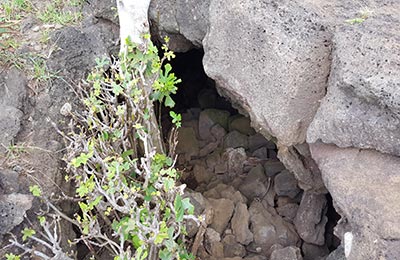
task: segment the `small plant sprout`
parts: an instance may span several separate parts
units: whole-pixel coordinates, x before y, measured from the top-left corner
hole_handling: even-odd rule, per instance
[[[366,8],[364,8],[360,10],[358,17],[351,19],[346,20],[346,23],[348,23],[352,25],[356,24],[360,24],[362,23],[372,15],[373,13],[370,9]]]

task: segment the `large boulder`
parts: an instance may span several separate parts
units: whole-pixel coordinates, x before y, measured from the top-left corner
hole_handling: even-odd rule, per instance
[[[157,36],[161,38],[165,36],[171,36],[170,47],[176,51],[186,51],[194,47],[201,47],[202,41],[206,34],[208,26],[208,11],[210,0],[199,1],[193,0],[152,0],[149,13],[149,18],[153,24],[153,28],[156,28]]]
[[[308,131],[307,140],[311,143],[321,140],[325,143],[333,143],[340,147],[356,147],[366,149],[373,149],[400,156],[400,77],[398,71],[400,71],[400,22],[386,18],[382,18],[368,20],[357,26],[347,24],[338,28],[335,34],[332,66],[327,95],[322,101],[321,105]]]
[[[319,144],[312,144],[311,149],[312,154],[321,170],[324,181],[343,217],[350,223],[353,239],[345,241],[345,248],[351,248],[348,259],[397,259],[400,255],[400,186],[400,158],[384,154],[371,150],[363,150],[352,148],[339,148],[333,145]]]
[[[245,110],[249,113],[254,128],[267,136],[272,135],[276,137],[280,143],[288,146],[305,141],[307,127],[311,122],[318,107],[320,99],[325,95],[326,84],[330,67],[330,43],[331,35],[320,21],[321,17],[310,9],[305,9],[298,1],[269,1],[255,0],[233,1],[213,0],[210,5],[209,22],[210,28],[203,42],[205,54],[203,62],[206,73],[216,81],[219,91],[231,98],[232,102]]]

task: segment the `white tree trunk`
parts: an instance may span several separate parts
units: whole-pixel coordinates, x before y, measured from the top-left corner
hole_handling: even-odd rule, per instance
[[[147,45],[146,41],[150,41],[150,39],[146,40],[143,37],[144,34],[149,34],[148,10],[150,5],[151,0],[116,0],[117,4],[120,26],[120,34],[121,46],[120,50],[121,54],[125,54],[127,50],[125,41],[129,36],[131,41],[137,45],[139,49],[144,50]],[[146,95],[148,95],[149,102],[147,108],[151,118],[145,122],[147,128],[151,136],[151,148],[160,153],[164,153],[165,150],[161,134],[152,103],[149,98],[152,91],[152,85],[144,86]]]
[[[149,33],[148,11],[150,4],[150,0],[117,0],[117,4],[120,26],[121,51],[125,51],[125,41],[127,37],[130,37],[131,41],[139,45],[145,44],[142,35]]]

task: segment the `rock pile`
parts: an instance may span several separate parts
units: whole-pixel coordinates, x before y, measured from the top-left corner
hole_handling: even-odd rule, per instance
[[[274,143],[266,139],[252,129],[248,118],[237,114],[232,116],[228,111],[210,108],[204,109],[192,108],[183,114],[183,123],[178,135],[177,153],[179,154],[178,164],[184,170],[183,179],[192,190],[186,194],[195,206],[197,214],[204,214],[208,211],[212,212],[197,254],[200,259],[274,259],[278,260],[287,259],[324,259],[329,253],[328,247],[330,242],[325,240],[325,226],[327,222],[327,201],[324,195],[317,195],[301,190],[294,175],[277,159],[276,147]],[[194,237],[198,231],[196,225],[188,224],[188,235]]]

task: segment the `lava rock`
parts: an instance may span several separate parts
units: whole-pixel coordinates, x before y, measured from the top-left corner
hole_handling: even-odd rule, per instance
[[[199,153],[199,145],[194,129],[189,127],[181,127],[178,131],[178,143],[176,148],[176,152],[179,154],[185,154],[185,158],[188,162],[190,160],[192,156],[197,156]]]
[[[255,134],[255,130],[251,127],[250,123],[250,119],[247,117],[245,117],[240,115],[236,115],[232,117],[231,117],[229,121],[229,131],[237,131],[241,133],[242,134],[250,136]]]
[[[237,242],[241,243],[243,245],[248,245],[249,243],[253,241],[253,235],[250,230],[249,227],[250,219],[250,215],[246,204],[242,203],[238,203],[235,208],[235,211],[231,221],[231,226]]]
[[[305,242],[310,243],[317,245],[324,245],[325,241],[325,226],[328,220],[327,216],[325,216],[327,209],[326,205],[327,201],[325,195],[321,194],[314,194],[307,192],[305,192],[302,199],[294,221],[297,231],[299,235]]]
[[[274,187],[275,191],[278,196],[287,196],[291,198],[294,198],[300,191],[300,190],[297,185],[297,181],[293,174],[291,173],[287,170],[283,170],[276,176],[275,177]]]
[[[271,255],[270,260],[301,260],[303,259],[301,255],[300,249],[296,247],[291,246],[281,249],[277,249],[273,251]]]
[[[227,257],[243,257],[246,255],[246,251],[245,247],[236,241],[235,236],[231,234],[227,234],[222,241],[224,245],[224,256]]]
[[[249,148],[248,147],[248,138],[244,135],[240,133],[237,131],[232,131],[227,134],[224,139],[224,148],[237,148],[241,147],[245,149]]]
[[[211,129],[214,125],[218,124],[224,128],[224,129],[228,129],[228,119],[230,115],[231,114],[227,111],[214,109],[206,109],[201,112],[199,118],[199,134],[202,140],[211,141],[216,141],[211,133]]]
[[[285,170],[285,166],[279,161],[269,160],[264,164],[265,174],[269,177],[273,177],[278,173],[284,170]]]
[[[24,194],[18,194],[0,195],[0,235],[5,234],[10,231],[16,226],[20,224],[24,220],[25,212],[32,207],[33,196]]]
[[[254,246],[262,248],[261,249],[262,254],[267,255],[271,254],[270,248],[275,244],[279,244],[283,246],[297,246],[300,242],[300,240],[293,225],[285,221],[278,215],[274,215],[269,212],[260,202],[253,201],[249,209],[251,226],[251,230],[253,234],[254,238]]]
[[[232,216],[234,209],[234,203],[230,200],[222,198],[223,199],[211,199],[210,197],[209,201],[214,211],[214,214],[213,219],[210,225],[210,227],[217,231],[220,235],[224,231],[228,224]]]
[[[319,246],[307,243],[303,243],[302,246],[302,251],[304,256],[304,260],[325,260],[326,256],[329,254],[329,250],[327,246],[326,245],[322,246]]]

